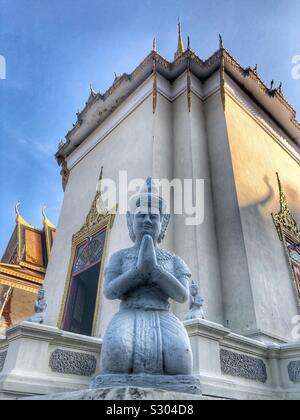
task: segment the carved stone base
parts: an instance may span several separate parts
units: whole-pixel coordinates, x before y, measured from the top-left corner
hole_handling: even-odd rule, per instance
[[[194,395],[183,393],[154,389],[149,389],[134,387],[128,387],[114,388],[106,388],[90,390],[86,390],[56,394],[34,397],[24,398],[24,400],[98,400],[120,401],[129,400],[162,401],[207,400],[220,400],[223,398],[216,398],[199,395]]]
[[[105,375],[99,375],[92,380],[90,387],[91,389],[129,387],[146,388],[150,388],[196,395],[201,395],[201,391],[200,380],[198,376],[186,375],[147,375],[143,374],[139,375],[103,374]]]

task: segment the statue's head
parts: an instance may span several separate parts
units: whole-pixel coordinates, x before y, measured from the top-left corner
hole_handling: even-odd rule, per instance
[[[44,288],[40,288],[38,292],[38,300],[40,300],[40,301],[44,300],[45,296],[45,292]]]
[[[160,243],[164,238],[170,218],[170,215],[166,213],[166,205],[162,197],[159,196],[157,188],[151,178],[148,178],[145,184],[139,193],[135,195],[130,199],[129,206],[129,210],[127,213],[127,221],[130,237],[133,242],[140,241],[146,234],[150,235],[155,243]]]
[[[191,296],[196,297],[198,294],[199,289],[198,288],[197,284],[193,281],[192,282],[190,285],[190,292]]]

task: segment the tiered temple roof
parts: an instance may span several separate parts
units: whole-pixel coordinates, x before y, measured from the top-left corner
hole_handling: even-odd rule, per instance
[[[19,204],[15,208],[16,214],[16,226],[0,263],[0,321],[2,316],[7,317],[10,312],[11,300],[13,295],[12,292],[15,288],[20,291],[36,294],[43,283],[50,254],[56,230],[56,227],[50,222],[45,213],[45,209],[42,210],[43,218],[43,229],[38,229],[28,223],[21,215],[19,211]],[[6,319],[6,324],[10,323]]]
[[[150,76],[160,74],[172,83],[177,78],[183,73],[188,70],[203,83],[215,72],[219,72],[224,84],[225,73],[232,79],[267,113],[288,136],[296,147],[300,147],[300,124],[296,118],[296,112],[284,97],[281,82],[278,87],[274,87],[274,82],[269,87],[263,82],[259,75],[257,66],[253,67],[243,68],[238,62],[224,47],[222,37],[220,36],[219,48],[208,60],[202,60],[191,48],[189,40],[187,50],[183,44],[180,24],[179,23],[178,45],[174,61],[170,62],[160,55],[156,49],[156,41],[153,42],[153,49],[140,65],[130,74],[126,73],[116,78],[113,84],[104,94],[98,93],[92,88],[89,97],[82,111],[77,113],[77,121],[67,135],[65,141],[60,143],[56,156],[58,162],[62,167],[63,182],[65,187],[68,176],[68,170],[66,162],[66,158],[100,125]]]

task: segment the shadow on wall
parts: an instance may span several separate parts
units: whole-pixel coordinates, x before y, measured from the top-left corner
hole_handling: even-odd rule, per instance
[[[274,189],[270,183],[269,177],[264,176],[263,181],[267,188],[267,191],[265,195],[252,204],[244,207],[240,209],[243,227],[244,235],[246,239],[246,246],[254,246],[259,253],[260,257],[257,263],[263,263],[264,259],[269,259],[273,257],[272,245],[277,236],[277,232],[275,228],[271,230],[269,227],[271,225],[273,228],[273,221],[270,213],[268,213],[268,220],[265,216],[266,211],[265,208],[273,201],[275,194]],[[279,200],[278,202],[278,208],[274,209],[274,213],[279,210]],[[267,244],[269,246],[263,246]]]
[[[291,304],[287,309],[286,304],[290,301],[292,294],[291,284],[292,280],[288,274],[289,270],[283,245],[279,238],[270,213],[269,208],[274,207],[272,212],[277,213],[280,209],[279,193],[275,192],[269,179],[266,175],[263,180],[268,190],[266,194],[254,203],[240,209],[244,234],[250,273],[253,280],[252,286],[260,316],[267,314],[259,321],[265,330],[275,331],[279,335],[286,336],[288,331],[292,330],[290,321],[295,314],[291,313],[294,309]],[[295,200],[296,194],[294,190],[284,190],[288,193],[290,198]],[[268,205],[268,211],[265,210]]]

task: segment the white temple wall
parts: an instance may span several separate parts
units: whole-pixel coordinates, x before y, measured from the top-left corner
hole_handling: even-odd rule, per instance
[[[194,179],[204,179],[204,220],[202,224],[195,227],[195,229],[198,271],[194,273],[194,278],[199,281],[201,294],[205,300],[204,305],[204,311],[206,319],[218,323],[223,323],[223,307],[219,259],[216,235],[215,218],[213,205],[211,181],[211,172],[208,151],[208,137],[207,137],[203,102],[199,97],[192,93],[191,100],[191,111],[189,115],[191,131],[191,143],[193,174]]]
[[[96,193],[96,187],[102,164],[104,168],[104,177],[110,178],[118,182],[120,170],[127,170],[129,179],[142,177],[147,178],[152,171],[152,97],[148,97],[141,104],[89,153],[72,168],[70,174],[59,221],[57,229],[57,233],[48,267],[45,283],[48,305],[46,324],[56,326],[58,319],[60,306],[62,299],[70,260],[72,239],[73,234],[80,230],[85,221]],[[108,250],[108,255],[120,248],[130,246],[131,243],[127,233],[125,216],[117,216],[110,238]],[[112,302],[104,312],[109,316],[116,306],[116,302]],[[147,113],[150,118],[144,118]]]
[[[233,167],[245,243],[253,296],[257,317],[257,331],[248,332],[252,336],[262,334],[281,337],[288,340],[293,340],[292,333],[294,326],[291,321],[299,312],[292,277],[283,245],[279,238],[270,213],[277,213],[280,208],[279,193],[276,172],[279,172],[283,189],[287,197],[290,209],[293,213],[296,220],[300,220],[299,192],[300,165],[298,161],[287,152],[270,131],[270,126],[275,127],[264,115],[262,118],[263,124],[271,123],[269,127],[263,126],[255,118],[260,116],[249,113],[250,105],[247,111],[228,95],[226,102],[226,116]]]
[[[218,245],[220,270],[222,278],[222,290],[225,326],[229,326],[234,332],[245,333],[256,328],[256,316],[254,307],[251,283],[239,209],[235,186],[233,170],[228,141],[227,129],[221,95],[219,89],[205,101],[205,115],[208,138],[209,158],[211,168],[213,200]]]

